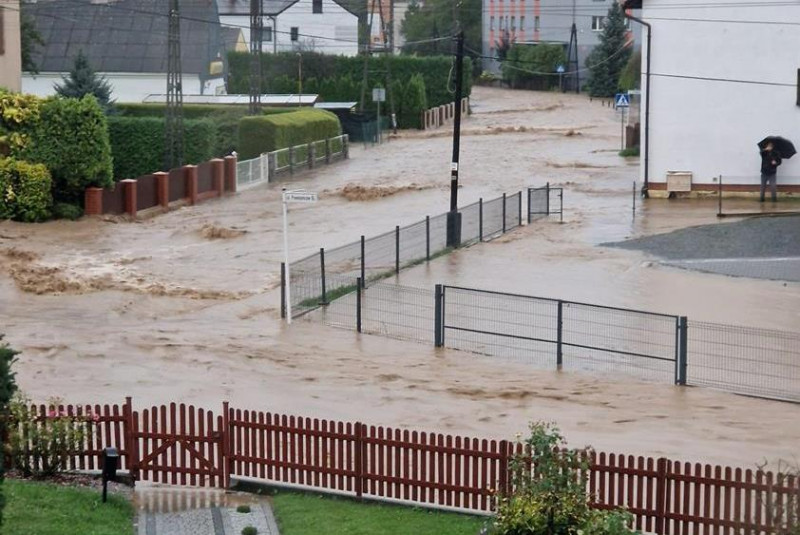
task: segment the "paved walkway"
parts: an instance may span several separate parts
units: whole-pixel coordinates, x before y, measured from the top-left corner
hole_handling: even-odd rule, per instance
[[[664,261],[663,264],[688,269],[733,276],[796,282],[800,282],[800,257],[770,257],[765,258],[730,258],[674,260]]]
[[[237,512],[236,507],[220,507],[216,506],[169,512],[149,511],[145,509],[140,510],[138,517],[138,535],[240,535],[243,529],[248,526],[256,527],[258,535],[280,535],[270,506],[266,501],[250,504],[250,513],[243,513]]]

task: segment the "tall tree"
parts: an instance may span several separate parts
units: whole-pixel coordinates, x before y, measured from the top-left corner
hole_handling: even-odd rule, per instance
[[[108,110],[112,91],[109,82],[103,77],[99,75],[92,69],[86,56],[80,51],[74,61],[73,67],[68,75],[62,79],[62,83],[55,86],[56,91],[61,97],[76,98],[81,98],[87,94],[93,94],[105,111]]]
[[[613,96],[619,88],[620,75],[627,63],[632,53],[632,45],[629,41],[623,11],[618,2],[613,2],[609,10],[602,33],[599,38],[601,43],[592,51],[586,61],[587,66],[590,70],[589,88],[591,96],[604,97]]]
[[[457,24],[465,32],[465,50],[467,55],[473,56],[480,54],[481,44],[482,0],[427,0],[423,2],[419,0],[411,0],[404,19],[401,25],[401,32],[407,41],[411,43],[402,48],[405,53],[421,55],[435,55],[449,52],[453,48],[448,40],[430,42],[431,40],[451,35],[455,36]]]
[[[36,28],[35,23],[32,17],[26,13],[23,7],[20,13],[21,47],[22,71],[38,74],[38,66],[33,57],[38,47],[45,44],[43,38]]]

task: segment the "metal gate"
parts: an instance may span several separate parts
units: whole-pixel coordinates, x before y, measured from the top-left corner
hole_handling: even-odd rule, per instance
[[[546,186],[538,188],[528,188],[527,192],[528,206],[528,215],[527,220],[529,224],[535,219],[552,215],[559,215],[563,223],[563,188],[559,187],[551,187],[548,182]]]
[[[131,463],[131,471],[135,480],[184,485],[218,487],[227,487],[227,478],[225,473],[223,419],[210,411],[180,404],[172,404],[133,412],[129,451],[133,452]]]

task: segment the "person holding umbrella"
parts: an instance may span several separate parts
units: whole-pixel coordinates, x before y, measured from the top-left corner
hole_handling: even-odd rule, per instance
[[[758,143],[761,153],[761,173],[760,202],[765,202],[765,188],[769,183],[772,203],[777,201],[777,167],[781,165],[783,159],[790,159],[796,152],[795,148],[789,140],[779,136],[768,136]]]

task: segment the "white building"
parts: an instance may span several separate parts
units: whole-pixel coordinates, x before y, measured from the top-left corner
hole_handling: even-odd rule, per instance
[[[97,0],[82,2],[67,0],[39,0],[34,3],[23,2],[23,12],[31,17],[44,42],[34,55],[40,73],[23,73],[22,91],[44,97],[55,94],[55,87],[70,70],[79,51],[86,56],[92,69],[106,78],[112,87],[112,99],[118,102],[141,102],[147,95],[166,92],[168,57],[168,19],[165,2],[161,0]],[[226,37],[219,24],[216,7],[212,1],[189,3],[181,8],[181,57],[183,93],[188,94],[214,94],[224,90],[225,41],[230,42],[234,48],[242,40],[237,36]]]
[[[760,183],[760,158],[756,143],[768,135],[782,135],[800,146],[800,3],[747,2],[737,6],[726,0],[705,0],[701,5],[677,4],[672,0],[628,0],[627,7],[636,9],[634,14],[652,25],[649,128],[643,123],[642,136],[649,130],[649,155],[642,154],[642,180],[647,175],[649,191],[654,194],[667,189],[667,174],[683,171],[691,173],[692,191],[717,191],[719,175],[726,190],[756,191]],[[799,155],[784,162],[778,171],[779,190],[800,192],[800,159]],[[642,74],[643,117],[646,109],[647,76]],[[642,70],[646,71],[647,43],[644,37]]]
[[[358,17],[335,0],[263,0],[263,52],[312,51],[328,54],[353,56],[358,53]],[[241,28],[248,46],[250,42],[250,0],[217,0],[221,24],[225,26]]]

